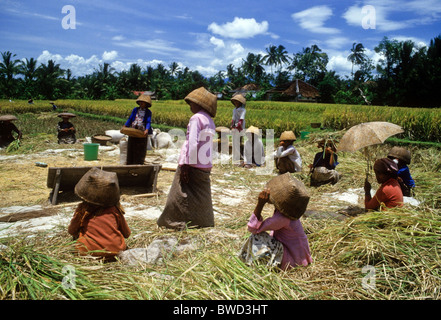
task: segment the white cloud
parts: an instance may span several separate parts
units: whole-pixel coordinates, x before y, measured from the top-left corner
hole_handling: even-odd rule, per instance
[[[268,27],[269,25],[267,21],[259,23],[253,18],[247,19],[235,17],[233,22],[228,22],[222,25],[219,25],[213,22],[208,26],[208,30],[215,34],[222,36],[226,38],[241,39],[251,38],[257,35],[267,33]]]
[[[111,40],[116,41],[121,41],[125,40],[125,37],[121,35],[118,35],[111,38],[113,39]]]
[[[325,34],[336,34],[340,32],[338,29],[324,26],[325,21],[329,19],[333,14],[332,9],[325,5],[317,6],[292,14],[291,17],[299,24],[301,28],[305,29],[311,32]]]
[[[115,60],[118,56],[118,52],[114,50],[110,51],[105,51],[102,56],[102,59],[105,60]]]

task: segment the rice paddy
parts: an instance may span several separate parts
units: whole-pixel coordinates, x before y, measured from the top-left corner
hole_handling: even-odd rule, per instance
[[[50,229],[47,220],[40,220],[42,228],[37,229],[37,218],[9,223],[0,221],[0,299],[11,300],[256,300],[388,300],[440,299],[441,281],[441,186],[441,152],[438,148],[409,146],[412,152],[411,173],[417,184],[415,199],[419,201],[420,205],[407,204],[402,208],[379,212],[348,214],[350,208],[363,207],[363,182],[365,177],[366,161],[360,152],[339,154],[339,170],[344,176],[336,185],[327,185],[316,188],[310,187],[307,167],[318,150],[314,141],[328,135],[341,136],[342,132],[314,132],[306,139],[298,139],[295,144],[302,157],[304,170],[294,175],[304,182],[311,196],[307,214],[301,220],[308,237],[314,262],[308,266],[285,271],[258,266],[247,266],[236,256],[248,234],[246,224],[254,208],[257,195],[267,181],[276,174],[262,174],[230,164],[215,165],[212,172],[212,191],[215,220],[215,228],[193,229],[179,232],[157,228],[155,219],[147,218],[146,212],[162,212],[174,172],[161,170],[158,179],[159,196],[147,198],[122,195],[122,202],[132,234],[127,241],[129,248],[146,248],[156,240],[174,238],[179,245],[190,245],[179,251],[178,247],[163,253],[160,263],[128,265],[121,262],[105,263],[75,254],[72,238],[66,231],[76,203],[66,200],[55,207],[48,204],[49,190],[46,186],[47,169],[35,166],[35,162],[40,161],[52,166],[78,166],[91,164],[83,160],[81,144],[70,146],[58,146],[53,128],[58,120],[49,110],[37,116],[26,118],[27,124],[42,128],[33,134],[26,133],[18,149],[9,153],[0,150],[0,219],[7,214],[6,209],[15,206],[34,206],[53,211]],[[79,128],[79,139],[109,129],[119,129],[118,123],[77,117],[75,123],[77,127],[94,127],[94,133]],[[118,148],[109,147],[109,151],[100,151],[99,160],[92,165],[119,164]],[[375,158],[385,156],[392,145],[387,143],[372,149]],[[157,150],[148,151],[147,160],[166,161],[165,156]],[[262,213],[266,217],[273,213],[269,204]],[[355,202],[343,197],[347,194],[355,197]],[[374,189],[379,186],[371,179]]]

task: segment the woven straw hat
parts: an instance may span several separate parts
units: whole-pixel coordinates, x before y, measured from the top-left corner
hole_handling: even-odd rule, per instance
[[[110,172],[101,170],[95,167],[89,170],[78,182],[75,187],[75,193],[86,202],[105,207],[109,207],[118,204],[120,197],[120,190],[117,175],[115,172]]]
[[[285,131],[281,134],[280,139],[282,141],[286,141],[284,140],[292,141],[296,140],[296,137],[293,131]]]
[[[252,126],[250,126],[246,131],[246,133],[252,133],[260,136],[260,132],[259,128]]]
[[[233,101],[236,100],[234,101],[238,101],[243,105],[247,104],[246,103],[246,98],[241,94],[237,94],[231,98],[231,101],[234,105]]]
[[[142,101],[146,102],[149,106],[150,108],[152,104],[151,96],[150,95],[142,94],[137,98],[136,102],[138,105],[140,101]]]
[[[76,115],[72,113],[67,112],[63,112],[63,113],[58,114],[58,117],[63,118],[71,118],[76,117]]]
[[[13,121],[18,120],[16,116],[12,115],[2,115],[4,116],[0,116],[0,121]]]
[[[406,164],[410,164],[411,162],[411,152],[405,148],[394,146],[390,151],[388,155],[388,157],[393,157],[398,159],[402,161]]]
[[[229,133],[232,131],[228,128],[223,126],[218,126],[220,127],[216,127],[215,131],[218,133],[224,132]]]
[[[270,200],[283,215],[293,220],[299,219],[305,212],[310,198],[304,185],[301,181],[295,178],[288,172],[273,178],[268,182],[266,187],[270,189]]]
[[[203,87],[194,90],[187,95],[184,99],[187,103],[193,102],[197,104],[209,113],[213,118],[216,116],[217,106],[217,99],[216,95],[213,94],[208,91]]]

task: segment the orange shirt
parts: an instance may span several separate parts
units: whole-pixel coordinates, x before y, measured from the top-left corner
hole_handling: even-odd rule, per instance
[[[365,209],[378,210],[383,202],[387,208],[397,207],[401,207],[403,204],[403,194],[400,185],[396,179],[391,178],[387,181],[383,183],[377,191],[373,198],[369,199],[371,197],[366,197],[365,202]]]
[[[96,213],[90,214],[84,217],[84,213],[80,210],[80,204],[72,219],[68,229],[68,232],[75,237],[78,237],[77,242],[77,249],[82,253],[88,253],[90,251],[101,250],[106,252],[91,252],[92,255],[96,256],[113,257],[121,251],[127,248],[124,238],[128,238],[131,232],[123,215],[117,206],[99,209]]]

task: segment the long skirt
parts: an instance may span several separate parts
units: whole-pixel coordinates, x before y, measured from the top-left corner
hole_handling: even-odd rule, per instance
[[[147,136],[146,138],[142,138],[130,137],[129,135],[127,146],[127,158],[126,163],[127,165],[138,164],[144,164],[147,148]]]
[[[167,200],[166,205],[162,213],[157,222],[158,226],[174,229],[182,230],[188,227],[214,227],[214,216],[212,202],[211,192],[210,173],[196,168],[190,167],[189,172],[189,183],[182,182],[180,178],[181,168],[178,166]]]
[[[256,234],[251,234],[250,236],[243,245],[238,257],[247,264],[250,265],[253,263],[259,264],[263,264],[269,267],[279,267],[282,261],[284,249],[283,244],[265,232],[263,232]]]

